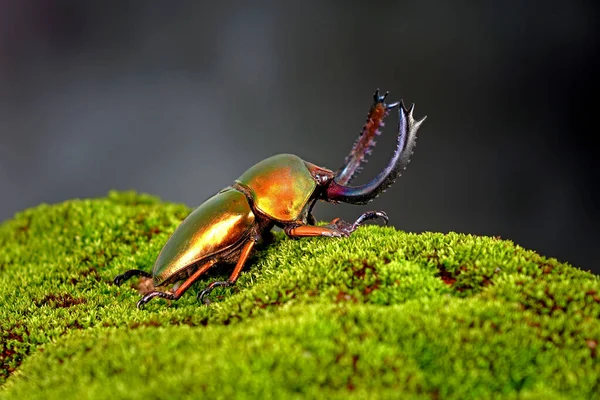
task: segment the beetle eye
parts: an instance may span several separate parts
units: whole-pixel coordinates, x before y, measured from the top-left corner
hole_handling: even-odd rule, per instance
[[[320,186],[324,184],[329,180],[329,176],[322,174],[317,173],[316,175],[315,173],[315,178]]]

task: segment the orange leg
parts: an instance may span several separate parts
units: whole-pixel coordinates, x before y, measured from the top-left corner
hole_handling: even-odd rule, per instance
[[[200,268],[191,276],[178,287],[174,294],[177,299],[181,297],[197,279],[216,263],[216,260],[211,260],[205,264]]]
[[[325,226],[301,225],[285,228],[285,232],[288,236],[296,238],[301,237],[312,237],[319,236],[332,237],[336,237],[349,236],[340,230],[332,227],[336,222],[340,220],[339,218],[335,218],[329,225]]]
[[[253,248],[256,243],[256,239],[251,239],[246,243],[242,249],[240,256],[236,265],[232,273],[227,281],[217,281],[213,282],[206,288],[197,295],[197,299],[205,303],[205,304],[209,304],[210,302],[208,299],[204,300],[204,297],[209,294],[216,287],[227,286],[231,286],[236,282],[243,267],[250,255]]]
[[[347,237],[359,227],[364,221],[381,218],[387,225],[388,218],[384,211],[370,211],[363,214],[352,224],[344,221],[339,218],[332,220],[328,225],[324,226],[299,225],[295,224],[290,225],[284,228],[285,233],[290,237],[294,238],[305,237],[323,236],[326,237]]]
[[[155,297],[164,298],[170,300],[176,300],[180,298],[189,288],[196,280],[216,263],[216,260],[210,260],[199,268],[187,279],[182,283],[174,293],[155,291],[146,294],[143,298],[138,301],[137,306],[139,309],[143,308],[145,304]]]

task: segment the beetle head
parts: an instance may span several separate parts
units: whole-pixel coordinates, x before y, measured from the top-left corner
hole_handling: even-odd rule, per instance
[[[408,164],[416,146],[416,134],[425,117],[417,121],[413,117],[414,104],[407,109],[402,101],[388,105],[384,103],[387,92],[382,97],[377,90],[374,96],[375,101],[363,130],[353,147],[343,166],[326,182],[327,186],[324,195],[325,200],[335,202],[344,202],[354,204],[365,204],[371,201],[393,184]],[[375,143],[373,139],[379,132],[379,128],[383,126],[383,120],[391,109],[398,106],[399,112],[397,145],[393,155],[387,166],[372,180],[360,186],[352,186],[348,185],[360,169],[360,164],[365,161]]]
[[[317,166],[317,165],[304,161],[311,175],[319,187],[324,187],[328,186],[333,179],[335,175],[331,170]]]

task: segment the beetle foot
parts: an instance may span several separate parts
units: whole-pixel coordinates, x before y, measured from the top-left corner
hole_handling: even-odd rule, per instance
[[[359,218],[353,223],[349,223],[339,218],[334,219],[325,227],[331,229],[336,232],[338,237],[347,237],[366,221],[369,220],[382,219],[387,226],[389,219],[386,213],[382,211],[368,211],[359,216]]]
[[[134,269],[126,271],[122,274],[116,276],[113,281],[115,285],[121,285],[122,283],[135,276],[142,276],[148,278],[152,278],[152,274],[146,272],[141,270]]]
[[[340,218],[336,218],[327,225],[323,227],[331,230],[331,233],[329,233],[325,236],[338,237],[348,237],[353,231],[353,224],[349,223],[345,221]]]
[[[197,299],[198,301],[208,305],[210,304],[210,299],[204,297],[210,294],[214,288],[219,287],[226,287],[232,285],[232,282],[228,281],[216,281],[214,282],[213,282],[207,287],[199,293],[198,292]]]
[[[137,308],[139,309],[143,309],[146,303],[147,303],[154,298],[157,297],[163,298],[169,300],[177,300],[177,297],[172,293],[154,291],[147,294],[140,299],[137,304]]]
[[[385,225],[389,224],[389,219],[387,215],[384,211],[368,211],[359,216],[359,218],[354,222],[353,226],[356,228],[364,223],[365,221],[370,220],[382,219]]]

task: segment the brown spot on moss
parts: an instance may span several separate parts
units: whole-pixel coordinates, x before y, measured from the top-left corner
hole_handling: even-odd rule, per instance
[[[369,263],[368,260],[364,259],[359,267],[353,267],[353,276],[361,280],[366,280],[367,271],[370,270],[375,278],[375,282],[371,285],[365,287],[362,293],[366,296],[379,288],[381,281],[378,276],[375,266]]]
[[[368,295],[370,294],[374,291],[378,289],[380,286],[380,280],[377,280],[373,285],[365,287],[364,291],[363,289],[363,293],[364,295]]]
[[[490,277],[484,275],[483,278],[482,282],[482,286],[488,286],[492,284],[493,283]]]
[[[0,354],[0,359],[4,360],[5,359],[12,357],[17,352],[12,349],[9,349],[7,344],[7,340],[16,340],[20,342],[23,342],[23,337],[12,332],[9,332],[7,336],[4,338],[2,351]]]
[[[22,362],[23,356],[29,353],[27,349],[21,352],[14,349],[14,347],[9,348],[8,341],[15,341],[21,343],[25,343],[23,335],[17,332],[16,330],[20,326],[14,326],[3,331],[0,337],[2,340],[2,345],[0,353],[0,376],[7,378],[15,371]],[[30,335],[28,330],[25,326],[24,331],[25,335]],[[11,363],[14,366],[10,366]]]
[[[335,302],[338,303],[351,301],[349,302],[357,303],[357,301],[356,297],[349,294],[343,291],[341,291],[336,295]]]
[[[256,307],[263,309],[267,308],[269,306],[278,306],[283,304],[283,303],[296,298],[297,296],[296,292],[292,289],[288,289],[283,293],[279,292],[278,297],[273,299],[270,301],[265,301],[259,298],[255,299],[255,303]],[[280,300],[284,297],[288,297],[284,301]]]
[[[596,358],[597,354],[597,347],[598,343],[597,340],[591,339],[586,339],[586,343],[591,352],[591,356],[592,358]]]
[[[158,227],[152,227],[144,233],[147,239],[150,239],[154,236],[161,233],[163,231]]]
[[[83,304],[88,301],[84,298],[75,298],[68,293],[63,294],[49,294],[45,296],[40,300],[35,302],[37,307],[48,306],[55,308],[68,308],[79,304]]]
[[[447,285],[451,286],[455,284],[457,280],[454,274],[447,270],[443,264],[438,264],[437,268],[439,272],[438,275],[442,280]],[[459,272],[455,275],[457,275],[461,272]]]
[[[451,287],[457,282],[457,277],[461,272],[466,267],[462,266],[456,271],[454,273],[447,270],[445,266],[441,261],[438,254],[435,251],[427,255],[427,259],[434,264],[438,271],[437,276],[447,285]],[[461,291],[465,289],[459,288],[454,288]]]
[[[359,355],[357,354],[353,354],[352,357],[352,364],[353,374],[357,374],[357,364],[359,359]],[[356,387],[352,380],[353,376],[353,375],[348,378],[348,382],[346,386],[349,391],[354,391]]]
[[[183,319],[181,320],[175,319],[177,318],[173,318],[168,322],[172,325],[189,325],[187,326],[195,327],[200,325],[204,326],[208,325],[209,321],[208,317],[205,317],[200,320],[201,321],[195,322],[191,316],[187,316]]]
[[[371,270],[375,276],[375,267],[371,264],[370,264],[366,259],[362,261],[361,267],[355,268],[353,268],[353,272],[354,276],[360,279],[364,279],[366,275],[366,270]]]
[[[540,328],[541,326],[541,324],[540,323],[536,321],[526,320],[527,325],[536,328]]]
[[[595,302],[600,304],[600,295],[598,295],[598,292],[594,289],[589,289],[585,294],[592,297],[592,298]]]
[[[22,233],[26,233],[30,229],[28,224],[24,224],[26,225],[19,226],[17,229],[18,232]]]
[[[129,326],[130,329],[136,329],[140,327],[159,327],[163,325],[158,321],[154,320],[150,320],[148,321],[136,322],[132,322]]]
[[[66,327],[70,328],[74,328],[79,330],[83,330],[85,328],[79,321],[75,320]]]
[[[547,313],[562,312],[566,312],[569,305],[573,300],[572,296],[560,300],[566,300],[566,304],[564,307],[559,305],[554,293],[546,286],[544,287],[543,296],[538,295],[540,287],[535,285],[524,286],[524,292],[525,298],[520,303],[520,308],[523,310],[530,310],[539,315],[542,315]]]
[[[268,304],[264,301],[263,300],[258,298],[259,299],[255,299],[255,306],[261,309],[263,309],[267,308]]]
[[[352,356],[352,361],[353,371],[356,372],[357,370],[357,363],[359,359],[359,355],[357,354],[356,354]]]

